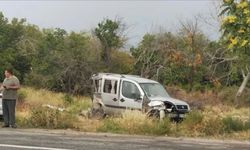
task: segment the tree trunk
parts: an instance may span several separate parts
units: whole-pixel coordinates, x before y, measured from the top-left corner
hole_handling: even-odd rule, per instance
[[[235,99],[235,103],[237,103],[237,99],[240,95],[241,97],[241,95],[246,87],[247,84],[250,78],[250,72],[248,71],[246,76],[244,73],[245,72],[242,72],[243,78],[242,84],[241,85],[237,92]]]
[[[195,71],[194,66],[192,66],[188,76],[188,82],[189,86],[188,89],[190,93],[193,89],[193,77],[195,73]]]

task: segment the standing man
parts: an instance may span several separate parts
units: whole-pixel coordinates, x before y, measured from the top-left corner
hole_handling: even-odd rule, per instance
[[[20,87],[20,85],[19,81],[17,77],[13,75],[13,73],[12,69],[6,69],[5,72],[5,78],[3,82],[1,90],[3,91],[2,103],[3,111],[4,124],[3,127],[8,127],[15,128],[17,127],[15,123],[15,111],[17,96],[17,91]]]

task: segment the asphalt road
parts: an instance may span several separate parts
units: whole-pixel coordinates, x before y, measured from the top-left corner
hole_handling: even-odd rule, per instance
[[[241,142],[237,141],[228,141],[214,140],[200,139],[180,138],[158,137],[136,136],[123,135],[109,134],[105,134],[87,133],[79,132],[68,130],[52,130],[30,129],[6,129],[0,128],[0,150],[15,150],[19,149],[23,150],[28,149],[37,150],[35,149],[44,150],[250,150],[250,142],[248,141]]]

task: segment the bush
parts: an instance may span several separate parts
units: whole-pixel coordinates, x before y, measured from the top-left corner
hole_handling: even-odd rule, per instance
[[[170,119],[166,118],[165,119],[160,121],[161,120],[149,120],[151,119],[146,120],[142,123],[141,124],[137,124],[132,128],[125,128],[127,133],[146,135],[166,135],[170,134],[172,130],[171,129],[171,123]]]
[[[30,127],[29,120],[28,121],[27,117],[23,116],[18,113],[16,115],[16,123],[18,126],[19,127]]]
[[[188,113],[186,117],[181,123],[176,125],[177,132],[180,132],[178,133],[174,133],[177,135],[181,135],[196,136],[200,135],[200,128],[202,127],[201,123],[202,125],[203,118],[204,118],[202,113],[200,113],[202,112],[198,110],[194,110],[189,113]]]
[[[235,86],[231,86],[233,87],[228,87],[222,88],[224,89],[220,91],[218,95],[220,99],[221,99],[223,103],[231,105],[234,105],[235,96],[239,87]],[[241,106],[249,106],[250,104],[250,89],[248,88],[247,87],[239,98],[238,96],[238,105]]]
[[[250,117],[245,123],[245,129],[248,130],[250,129]]]
[[[207,136],[213,136],[218,135],[222,133],[223,133],[223,124],[220,118],[218,117],[210,117],[208,118],[203,120],[200,131],[201,133]]]
[[[76,116],[74,116],[66,112],[62,112],[58,110],[44,107],[38,107],[31,109],[31,114],[29,118],[28,119],[29,121],[29,125],[32,127],[36,127],[49,128],[56,129],[58,128],[63,129],[70,128],[74,128],[74,123],[78,121],[77,120]]]
[[[250,129],[250,122],[249,120],[245,122],[239,119],[231,117],[232,116],[228,116],[228,117],[222,119],[222,120],[224,127],[224,131],[227,133],[231,133],[235,131],[244,131]]]
[[[182,124],[186,126],[187,127],[192,130],[194,127],[195,129],[195,126],[201,123],[203,119],[203,114],[200,112],[202,111],[194,110],[192,111],[191,112],[187,114],[186,118],[183,120]]]
[[[72,104],[74,100],[72,96],[68,94],[65,94],[63,98],[65,106],[66,105]]]
[[[19,92],[18,90],[18,103],[23,104],[25,101],[27,97],[27,93],[24,91],[20,90]]]
[[[153,135],[163,135],[170,134],[171,132],[171,122],[169,118],[165,118],[165,119],[161,121],[157,120],[158,121],[154,122],[153,126],[150,128],[149,127],[146,133],[148,132]]]
[[[91,107],[91,100],[86,98],[87,99],[77,99],[72,103],[68,106],[67,110],[71,113],[74,114],[78,114],[82,112],[80,111],[86,110]]]

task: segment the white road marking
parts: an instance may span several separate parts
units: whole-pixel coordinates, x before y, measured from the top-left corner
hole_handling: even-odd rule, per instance
[[[66,149],[56,148],[42,147],[30,146],[16,145],[1,144],[0,143],[0,147],[4,147],[15,148],[30,149],[34,149],[35,150],[35,149],[44,150],[69,150],[71,149]]]

